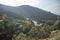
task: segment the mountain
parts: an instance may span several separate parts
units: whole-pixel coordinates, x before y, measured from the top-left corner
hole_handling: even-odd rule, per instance
[[[31,18],[29,19],[38,21],[43,20],[47,20],[45,21],[50,20],[57,20],[57,18],[58,16],[60,20],[60,17],[57,15],[50,12],[48,12],[44,10],[34,7],[28,5],[24,5],[16,7],[12,7],[0,4],[0,15],[1,13],[1,12],[7,14],[9,16],[19,18]],[[2,10],[4,11],[1,11]]]
[[[19,18],[23,17],[22,16],[14,12],[11,12],[16,9],[13,7],[8,6],[0,4],[0,14],[6,14],[10,17]]]

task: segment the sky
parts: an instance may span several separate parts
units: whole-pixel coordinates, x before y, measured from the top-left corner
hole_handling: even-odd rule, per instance
[[[12,6],[14,7],[24,5],[29,5],[40,8],[41,9],[54,13],[59,15],[60,13],[60,0],[0,0],[0,4],[2,4]]]

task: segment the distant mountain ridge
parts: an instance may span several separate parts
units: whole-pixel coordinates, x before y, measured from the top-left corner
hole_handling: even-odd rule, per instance
[[[10,15],[8,16],[13,16],[18,18],[22,18],[20,17],[25,18],[30,18],[32,20],[37,20],[35,21],[44,20],[57,20],[57,18],[58,16],[60,20],[60,17],[57,15],[46,11],[38,8],[27,5],[24,5],[16,7],[12,7],[0,4],[0,10],[3,10],[2,12],[5,12],[3,13]],[[1,11],[0,12],[1,14]]]

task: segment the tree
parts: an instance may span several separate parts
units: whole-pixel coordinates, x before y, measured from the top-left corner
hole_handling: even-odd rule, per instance
[[[30,37],[39,39],[40,38],[46,38],[50,36],[50,33],[45,29],[47,28],[43,27],[39,26],[41,27],[32,27],[32,28],[29,33]]]
[[[60,30],[60,21],[58,21],[60,20],[56,21],[54,25],[53,24],[54,30],[58,29],[56,30]]]

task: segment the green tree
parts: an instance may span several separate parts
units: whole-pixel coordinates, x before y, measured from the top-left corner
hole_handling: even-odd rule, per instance
[[[58,19],[58,22],[57,20],[53,26],[55,30],[58,29],[56,30],[60,30],[60,21]]]

